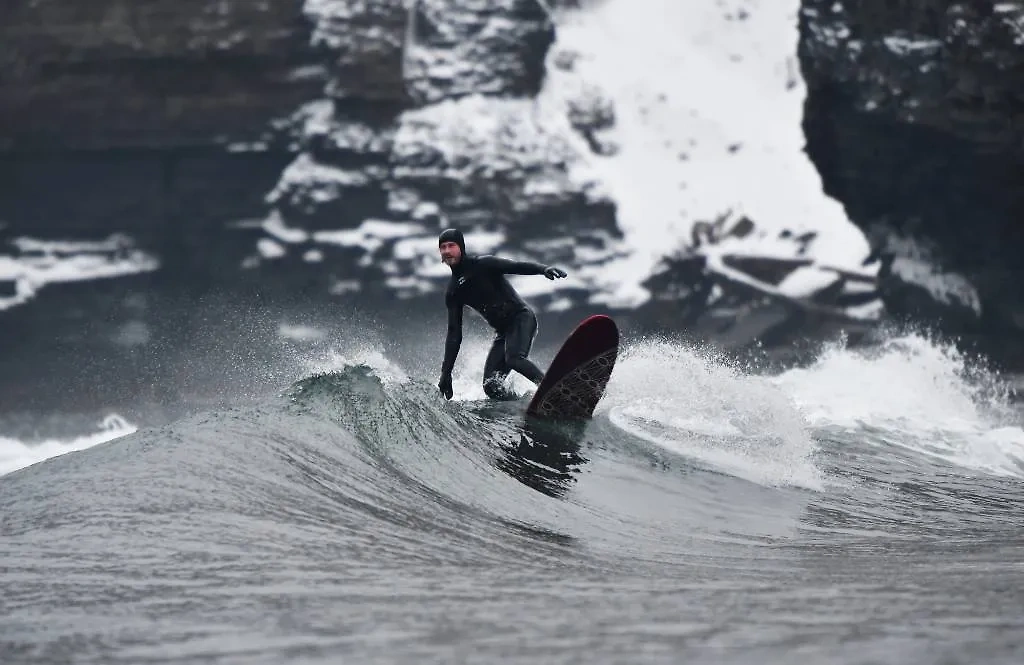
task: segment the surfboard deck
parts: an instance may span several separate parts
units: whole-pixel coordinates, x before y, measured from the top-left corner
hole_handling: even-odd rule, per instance
[[[590,418],[603,395],[617,359],[619,342],[619,331],[614,321],[606,315],[593,315],[582,321],[568,336],[556,354],[530,402],[526,412],[531,416],[564,419]]]

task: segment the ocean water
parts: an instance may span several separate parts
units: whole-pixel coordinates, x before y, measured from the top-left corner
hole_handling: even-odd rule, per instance
[[[630,662],[790,662],[797,656],[818,663],[907,662],[1011,663],[1021,659],[1024,442],[1021,414],[1001,390],[1001,382],[949,348],[909,333],[868,352],[834,346],[808,367],[765,376],[718,360],[709,352],[665,339],[627,339],[605,398],[591,422],[558,424],[524,419],[525,401],[497,403],[478,398],[466,367],[454,401],[441,399],[430,378],[372,351],[311,363],[303,376],[269,399],[197,412],[169,424],[147,427],[111,419],[93,439],[61,442],[0,441],[8,473],[0,478],[0,557],[3,561],[0,642],[3,663]]]

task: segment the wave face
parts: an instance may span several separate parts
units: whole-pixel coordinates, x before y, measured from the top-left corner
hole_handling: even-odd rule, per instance
[[[579,426],[524,420],[525,402],[443,401],[432,385],[379,354],[303,377],[275,399],[197,414],[163,427],[147,428],[0,477],[0,555],[5,563],[0,642],[4,662],[266,662],[494,662],[790,662],[795,650],[816,662],[913,661],[935,656],[974,662],[1011,662],[1019,651],[1022,505],[1024,438],[1020,415],[1000,394],[998,380],[925,338],[906,335],[867,355],[835,346],[811,367],[760,377],[670,340],[641,340],[626,346],[595,419]]]

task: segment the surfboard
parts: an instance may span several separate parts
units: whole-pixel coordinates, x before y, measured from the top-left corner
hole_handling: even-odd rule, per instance
[[[614,321],[606,315],[593,315],[582,321],[570,334],[557,352],[527,408],[527,415],[563,419],[590,418],[603,395],[617,359],[619,340],[619,331]]]

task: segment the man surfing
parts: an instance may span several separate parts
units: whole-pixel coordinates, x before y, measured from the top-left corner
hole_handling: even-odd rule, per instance
[[[543,275],[551,280],[567,277],[567,273],[558,268],[531,262],[518,262],[490,255],[467,255],[462,231],[450,227],[439,235],[439,251],[442,261],[451,268],[452,274],[445,296],[448,320],[444,357],[438,387],[447,400],[453,398],[452,371],[461,346],[463,307],[468,306],[478,312],[497,333],[484,365],[483,389],[491,399],[513,399],[517,397],[504,387],[504,380],[511,371],[518,372],[536,385],[540,383],[545,374],[528,358],[537,330],[537,318],[508,281],[504,275]]]

